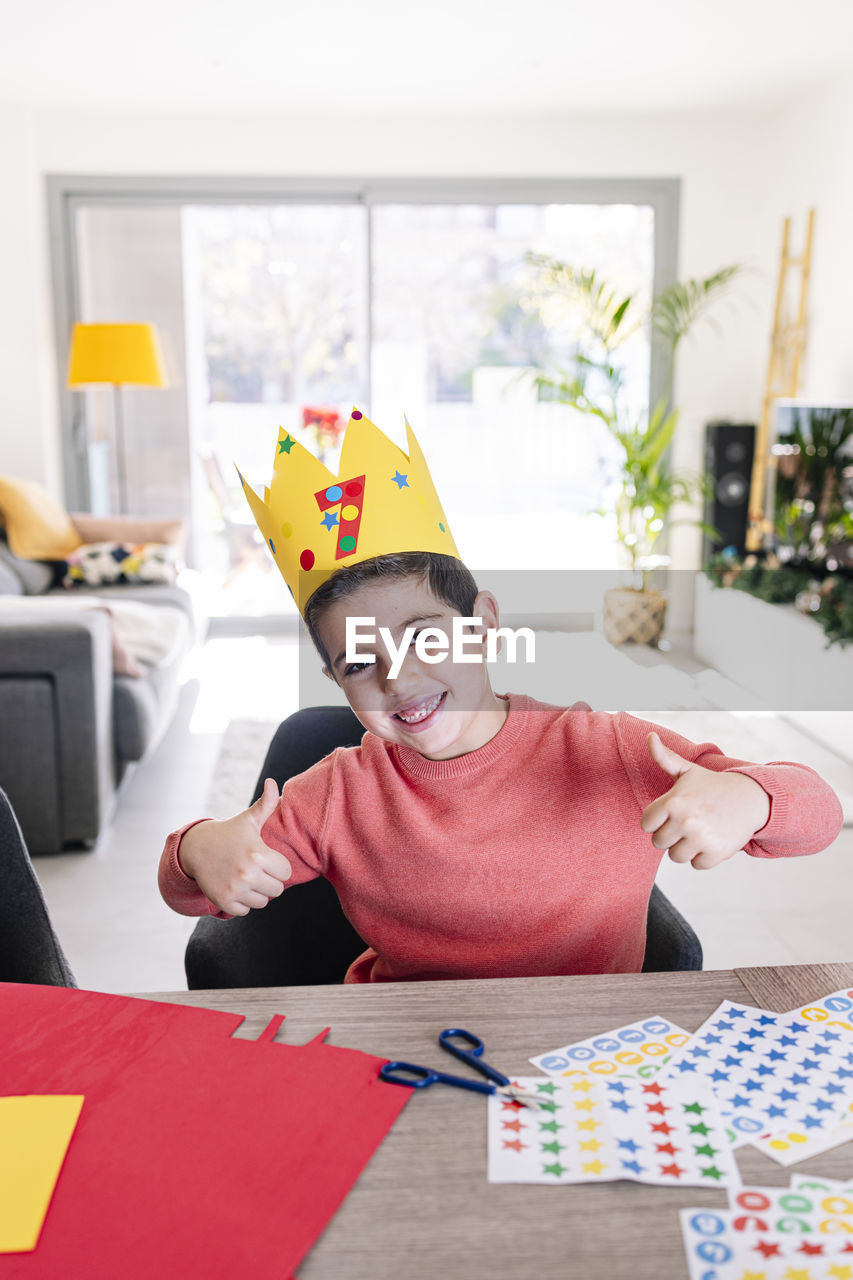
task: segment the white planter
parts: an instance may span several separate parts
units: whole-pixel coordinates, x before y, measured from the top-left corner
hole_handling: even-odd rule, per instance
[[[825,633],[817,621],[799,613],[793,605],[768,604],[740,590],[714,587],[703,573],[696,573],[693,647],[698,658],[753,694],[772,710],[832,711],[853,709],[853,647],[827,646]]]

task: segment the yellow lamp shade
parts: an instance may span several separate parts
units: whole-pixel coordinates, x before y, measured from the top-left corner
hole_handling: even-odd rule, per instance
[[[130,384],[164,387],[168,385],[157,328],[154,324],[142,323],[118,324],[90,324],[76,323],[73,328],[69,358],[67,384],[72,387],[95,383]]]

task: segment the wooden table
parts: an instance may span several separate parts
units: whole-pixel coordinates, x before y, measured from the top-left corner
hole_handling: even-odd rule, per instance
[[[435,1087],[413,1097],[323,1236],[298,1271],[300,1280],[562,1280],[573,1277],[608,1280],[683,1280],[687,1273],[676,1210],[687,1205],[725,1207],[724,1190],[659,1188],[626,1182],[563,1186],[489,1184],[486,1179],[486,1110],[484,1100],[456,1089]],[[287,1015],[277,1039],[299,1044],[330,1025],[329,1042],[384,1056],[447,1067],[435,1037],[446,1026],[463,1026],[484,1038],[487,1059],[510,1074],[536,1074],[527,1057],[656,1013],[694,1031],[724,998],[782,1012],[841,987],[853,987],[853,963],[662,974],[410,983],[357,987],[329,986],[146,994],[146,998],[242,1013],[247,1017],[238,1034],[254,1039],[274,1013]],[[791,1173],[748,1146],[737,1154],[744,1182],[787,1185]],[[846,1145],[795,1166],[796,1170],[840,1178],[853,1176],[853,1147]]]

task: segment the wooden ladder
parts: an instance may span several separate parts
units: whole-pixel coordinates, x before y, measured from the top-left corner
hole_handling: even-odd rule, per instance
[[[772,515],[768,517],[764,511],[768,469],[776,464],[769,451],[770,425],[775,399],[782,397],[791,398],[796,396],[799,385],[801,364],[806,342],[807,319],[806,315],[815,211],[811,209],[808,214],[805,250],[799,258],[790,255],[791,218],[784,218],[781,254],[769,358],[760,420],[756,436],[749,502],[749,520],[746,538],[746,551],[755,552],[762,548],[765,535],[773,530]],[[788,319],[785,307],[788,272],[799,268],[801,272],[799,297],[795,320]]]

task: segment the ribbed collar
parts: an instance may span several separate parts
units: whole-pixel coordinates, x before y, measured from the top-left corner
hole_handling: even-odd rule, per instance
[[[404,744],[394,744],[393,749],[403,770],[414,777],[431,780],[447,780],[469,776],[493,764],[515,746],[522,735],[528,720],[530,699],[526,695],[508,694],[497,696],[508,700],[510,705],[509,713],[497,734],[480,748],[457,757],[445,760],[431,760]]]

